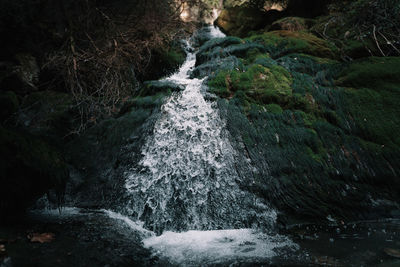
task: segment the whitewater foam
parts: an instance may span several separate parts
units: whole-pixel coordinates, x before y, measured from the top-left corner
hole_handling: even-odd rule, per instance
[[[251,260],[251,262],[262,261],[273,257],[277,255],[277,250],[284,248],[290,250],[298,249],[296,245],[286,237],[279,235],[270,235],[258,232],[251,229],[231,229],[229,230],[195,231],[191,231],[180,233],[166,232],[159,236],[155,236],[148,238],[143,241],[145,247],[154,249],[159,254],[166,257],[173,263],[186,266],[189,265],[197,266],[207,264],[213,264],[238,260],[242,261]]]

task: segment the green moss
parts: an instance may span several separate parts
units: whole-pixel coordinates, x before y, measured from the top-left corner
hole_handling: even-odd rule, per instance
[[[269,68],[264,67],[257,64],[253,64],[244,72],[235,70],[233,71],[223,71],[217,74],[216,77],[209,81],[209,85],[213,92],[222,97],[228,97],[233,95],[233,93],[239,90],[243,91],[247,96],[257,102],[262,103],[281,102],[292,95],[291,85],[292,79],[289,73],[282,67],[274,65]]]
[[[244,62],[247,64],[251,64],[252,63],[257,59],[259,59],[261,57],[268,57],[268,55],[266,55],[260,52],[260,50],[256,48],[252,48],[247,51]]]
[[[216,47],[226,47],[230,45],[232,45],[239,44],[243,42],[243,40],[237,37],[231,36],[226,36],[228,37],[220,38],[214,38],[208,41],[202,45],[199,51],[200,54],[211,50]]]
[[[355,61],[348,66],[340,73],[336,83],[339,85],[358,88],[348,88],[344,90],[344,111],[349,115],[345,120],[349,121],[353,126],[354,133],[363,139],[381,145],[392,147],[396,147],[400,146],[400,140],[398,134],[400,131],[400,108],[398,104],[400,101],[400,58],[396,57],[387,57],[385,58],[371,57]]]
[[[368,50],[366,48],[367,45],[364,43],[358,40],[349,39],[344,41],[342,50],[344,54],[354,59],[355,58],[359,58],[367,56],[369,56]]]
[[[393,147],[394,146],[400,147],[400,141],[398,133],[400,133],[400,109],[399,105],[400,101],[400,88],[396,91],[380,89],[376,90],[368,89],[346,89],[345,94],[346,109],[349,113],[351,117],[349,119],[356,125],[355,133],[359,136],[366,140],[377,143],[381,145]]]
[[[277,65],[277,62],[270,57],[269,54],[261,53],[256,56],[253,62],[254,64],[258,64],[268,68],[269,67],[274,66],[272,65]]]
[[[306,153],[314,160],[320,163],[324,162],[323,161],[323,156],[319,154],[314,153],[312,149],[310,147],[306,147]]]
[[[267,111],[273,113],[279,114],[283,113],[283,109],[277,104],[268,104],[267,106],[266,104]]]
[[[268,172],[263,172],[256,179],[255,191],[264,197],[277,199],[275,204],[283,206],[291,213],[296,213],[299,206],[309,212],[317,214],[343,214],[350,209],[340,206],[345,205],[353,208],[365,200],[365,192],[398,192],[392,186],[399,187],[398,176],[395,166],[399,166],[400,158],[400,107],[400,90],[398,58],[375,58],[359,60],[349,64],[339,62],[310,47],[310,42],[300,38],[285,37],[271,33],[250,37],[247,41],[256,41],[267,47],[267,52],[259,50],[250,50],[242,60],[244,67],[239,70],[219,72],[209,83],[211,90],[230,101],[220,101],[236,107],[229,110],[227,124],[233,136],[240,136],[246,147],[246,153],[250,154],[254,163],[260,166],[268,165]],[[292,199],[282,204],[282,200],[292,193]],[[346,189],[349,185],[358,189],[351,192]],[[327,51],[335,52],[327,42]],[[275,197],[276,192],[282,192],[281,197]],[[351,88],[334,86],[339,85],[355,87]],[[326,194],[327,188],[332,194]]]
[[[229,87],[230,71],[220,71],[215,77],[208,82],[209,87],[210,87],[212,92],[222,97],[226,98],[232,95],[232,93]]]
[[[293,53],[302,53],[311,55],[319,57],[332,58],[336,58],[336,50],[334,46],[328,42],[317,37],[316,36],[306,32],[277,31],[275,31],[265,33],[251,36],[246,40],[252,41],[256,41],[260,42],[265,45],[273,57],[277,57],[288,54]]]
[[[358,60],[351,64],[340,73],[337,82],[338,85],[352,87],[362,87],[371,88],[377,90],[394,88],[398,88],[400,83],[400,57],[369,57],[369,58]]]
[[[305,126],[310,128],[316,121],[316,118],[314,114],[312,113],[307,113],[303,111],[299,111],[299,113],[300,113],[303,120],[303,123]]]
[[[166,68],[170,68],[172,69],[176,68],[182,64],[185,60],[186,57],[184,53],[181,49],[171,48],[171,49],[164,51],[163,50],[160,54],[161,57],[161,61],[165,64]]]

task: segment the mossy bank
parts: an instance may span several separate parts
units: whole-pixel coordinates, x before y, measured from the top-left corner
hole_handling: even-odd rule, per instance
[[[219,104],[237,149],[251,161],[254,168],[249,180],[243,181],[243,187],[271,202],[281,211],[281,221],[287,225],[297,222],[316,222],[344,221],[399,216],[400,184],[398,168],[400,164],[399,127],[400,109],[397,104],[400,100],[400,57],[369,57],[349,63],[341,62],[336,46],[307,32],[274,31],[264,33],[258,32],[244,39],[236,39],[234,44],[227,42],[234,37],[211,41],[202,47],[198,56],[202,58],[213,49],[222,51],[217,55],[209,56],[203,66],[225,62],[228,57],[223,51],[232,51],[239,44],[248,48],[239,54],[229,55],[236,58],[235,64],[225,65],[225,69],[209,69],[209,90],[220,97]],[[248,170],[243,170],[243,176],[249,176]]]

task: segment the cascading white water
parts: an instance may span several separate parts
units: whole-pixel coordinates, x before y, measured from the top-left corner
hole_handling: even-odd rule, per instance
[[[217,110],[212,103],[205,100],[201,92],[203,80],[189,78],[189,71],[195,66],[196,54],[188,52],[187,59],[178,72],[166,79],[186,87],[182,93],[173,94],[162,107],[162,116],[155,124],[153,135],[148,138],[142,150],[143,157],[139,164],[140,169],[129,172],[126,181],[126,187],[132,198],[131,206],[135,214],[155,230],[166,229],[180,230],[191,229],[213,229],[239,227],[247,227],[258,221],[256,217],[262,217],[263,223],[275,220],[276,213],[264,205],[251,194],[240,190],[236,182],[240,178],[235,170],[234,161],[234,150],[230,144],[224,129],[224,123],[221,119]],[[194,51],[188,42],[188,51]],[[213,36],[221,36],[216,31]]]
[[[144,226],[159,233],[166,230],[180,231],[195,230],[236,229],[262,225],[274,225],[276,218],[276,212],[251,193],[241,190],[236,181],[241,179],[235,169],[235,152],[229,141],[224,121],[220,117],[215,104],[204,99],[202,92],[206,85],[203,84],[204,79],[189,79],[189,73],[195,67],[196,56],[188,41],[187,46],[187,59],[178,72],[165,79],[185,87],[184,91],[172,94],[161,108],[162,114],[155,124],[152,136],[149,136],[142,149],[143,157],[139,163],[139,167],[126,172],[126,187],[130,200],[128,211],[140,220],[144,221]],[[219,235],[247,235],[244,239],[253,244],[249,240],[254,237],[249,229],[242,229],[229,232],[208,231],[207,236],[211,243],[218,242]],[[202,233],[192,232],[176,234],[169,232],[169,236],[183,240],[180,245],[192,240],[193,233]],[[165,250],[165,235],[147,241],[148,246],[156,247],[161,242]],[[220,31],[211,26],[211,37],[224,37]],[[216,240],[211,237],[218,233]]]

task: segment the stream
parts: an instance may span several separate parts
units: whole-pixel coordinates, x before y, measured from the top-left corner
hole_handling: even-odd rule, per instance
[[[48,247],[42,246],[26,249],[22,260],[12,255],[0,266],[22,266],[32,257],[35,266],[69,266],[73,264],[79,266],[164,266],[168,265],[191,266],[263,266],[267,265],[364,266],[395,266],[400,263],[390,255],[390,248],[399,246],[400,221],[377,221],[342,224],[334,222],[329,226],[301,225],[280,232],[276,223],[278,212],[271,205],[250,192],[241,189],[238,182],[243,179],[237,171],[235,162],[238,157],[215,101],[208,100],[206,79],[190,78],[196,63],[196,49],[190,39],[185,42],[186,60],[177,72],[163,80],[182,86],[184,91],[174,92],[165,100],[151,134],[146,139],[142,147],[139,163],[124,171],[123,199],[128,200],[111,209],[66,208],[60,212],[53,210],[34,210],[29,215],[35,231],[51,231],[56,233],[56,241]],[[208,30],[212,38],[225,37],[220,30],[209,25]],[[42,257],[50,254],[48,263],[43,264]],[[17,242],[13,245],[16,250],[24,246]],[[249,158],[248,167],[253,168]],[[29,231],[22,226],[23,231]],[[61,249],[66,250],[60,254]]]

